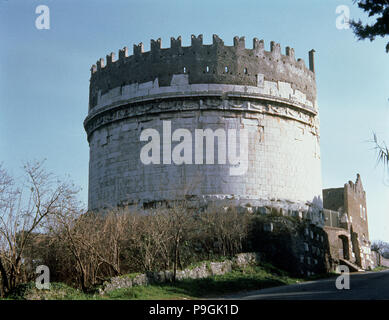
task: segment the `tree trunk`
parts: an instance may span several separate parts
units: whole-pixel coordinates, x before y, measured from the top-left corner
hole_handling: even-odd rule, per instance
[[[83,292],[86,292],[87,288],[86,283],[86,278],[85,273],[82,267],[81,269],[80,280],[81,288]]]
[[[0,261],[0,271],[2,283],[1,281],[1,291],[0,293],[3,298],[8,291],[9,291],[9,287],[8,278],[6,271],[2,263],[1,258]]]
[[[174,258],[173,275],[173,282],[177,281],[176,280],[176,275],[178,260],[178,256],[179,238],[180,238],[179,233],[176,237],[175,245],[174,250]]]

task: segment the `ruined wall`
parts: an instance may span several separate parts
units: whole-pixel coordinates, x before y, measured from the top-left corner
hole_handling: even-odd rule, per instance
[[[373,262],[373,266],[375,267],[382,266],[389,268],[389,259],[385,258],[384,257],[379,255],[377,252],[373,251],[372,250],[371,258]]]
[[[290,217],[271,214],[269,215],[262,215],[255,218],[251,241],[253,248],[251,250],[260,251],[264,258],[281,268],[287,270],[296,276],[311,276],[317,274],[323,274],[330,270],[332,261],[330,255],[329,241],[327,233],[320,227],[313,224],[307,219],[298,219]]]
[[[344,187],[340,188],[337,188],[323,189],[323,204],[325,204],[324,208],[327,209],[335,211],[343,212],[345,203],[343,202],[345,201],[344,196]]]
[[[340,259],[346,260],[350,260],[353,264],[356,261],[351,261],[352,254],[351,237],[349,231],[341,228],[331,227],[325,226],[324,230],[327,234],[329,246],[330,257],[330,262],[329,264],[331,271],[336,271],[336,267],[340,264]]]
[[[306,68],[302,60],[295,61],[293,49],[287,48],[286,55],[281,55],[279,44],[271,43],[271,52],[264,51],[263,41],[254,40],[254,49],[245,49],[243,38],[234,38],[234,46],[225,46],[218,37],[214,35],[214,44],[203,46],[201,38],[192,37],[192,47],[181,47],[180,41],[172,39],[171,48],[161,49],[159,41],[152,41],[150,52],[142,52],[142,45],[134,47],[134,56],[127,57],[127,49],[119,51],[119,60],[114,61],[112,55],[107,57],[107,66],[101,61],[92,68],[89,113],[84,123],[90,146],[89,185],[89,210],[122,204],[143,203],[164,200],[178,199],[184,196],[200,199],[226,200],[257,206],[277,206],[287,211],[294,211],[301,216],[309,212],[315,223],[321,224],[321,182],[318,109],[316,102],[315,72]],[[231,164],[159,164],[144,165],[140,160],[140,150],[145,143],[138,140],[142,131],[149,128],[156,129],[162,136],[164,121],[171,123],[171,132],[180,128],[188,129],[194,138],[195,129],[238,129],[247,129],[249,133],[247,171],[241,175],[230,175]],[[218,143],[215,138],[214,155],[218,153]],[[196,151],[193,142],[192,155]],[[173,141],[172,148],[179,143]]]
[[[337,260],[345,254],[341,251],[348,251],[348,260],[363,269],[371,268],[374,264],[372,260],[370,247],[371,245],[369,238],[366,203],[366,193],[363,188],[361,178],[358,173],[355,184],[351,181],[345,184],[343,188],[329,189],[323,190],[323,204],[324,208],[338,211],[344,220],[336,225],[329,225],[327,215],[326,216],[326,229],[329,235],[330,244],[332,257]],[[347,238],[348,245],[348,249],[344,248],[344,244],[341,242],[339,237]]]
[[[214,276],[221,275],[231,272],[235,269],[258,265],[261,261],[261,257],[259,253],[240,253],[229,259],[227,259],[221,262],[201,262],[197,264],[197,266],[190,267],[183,270],[177,270],[175,279],[179,281],[187,279],[202,279]],[[153,272],[149,272],[142,274],[112,277],[109,281],[105,281],[103,285],[99,290],[99,294],[105,294],[111,291],[121,288],[128,288],[136,286],[142,286],[152,284],[159,284],[168,283],[173,280],[173,270],[164,270],[166,271]]]
[[[366,194],[363,188],[361,179],[359,173],[357,176],[356,182],[349,181],[345,186],[345,206],[349,215],[351,224],[350,231],[354,240],[354,253],[358,264],[365,268],[371,263],[370,258],[370,253],[371,255],[368,227],[366,200]]]

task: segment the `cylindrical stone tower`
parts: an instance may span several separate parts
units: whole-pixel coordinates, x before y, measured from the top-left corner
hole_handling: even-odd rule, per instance
[[[93,210],[129,204],[147,205],[172,200],[187,199],[204,202],[221,200],[265,212],[275,208],[284,214],[310,218],[315,224],[322,224],[321,177],[318,108],[316,101],[316,91],[313,50],[309,52],[309,69],[300,58],[296,61],[293,48],[287,47],[283,56],[279,44],[271,42],[269,51],[265,51],[263,40],[253,39],[253,49],[245,49],[245,38],[234,37],[234,46],[227,46],[214,34],[212,44],[203,45],[202,35],[192,38],[191,47],[181,46],[181,37],[171,39],[171,48],[162,48],[160,39],[151,41],[151,51],[144,52],[142,43],[134,46],[134,53],[129,57],[127,47],[119,51],[119,57],[116,61],[112,52],[105,63],[102,58],[91,69],[89,112],[84,124],[90,147],[89,180],[89,209]]]

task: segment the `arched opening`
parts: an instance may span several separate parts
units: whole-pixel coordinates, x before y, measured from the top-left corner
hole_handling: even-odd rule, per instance
[[[339,243],[339,258],[341,259],[348,260],[350,259],[349,252],[349,241],[348,237],[344,235],[340,235],[338,239]]]

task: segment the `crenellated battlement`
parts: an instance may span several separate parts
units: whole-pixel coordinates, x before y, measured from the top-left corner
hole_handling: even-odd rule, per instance
[[[162,48],[162,41],[160,38],[156,40],[152,39],[150,41],[150,51],[146,52],[144,50],[144,46],[142,42],[137,45],[133,44],[133,56],[137,56],[142,54],[155,53],[162,50],[169,50],[173,52],[192,48],[193,49],[201,47],[223,46],[227,48],[232,48],[250,50],[256,54],[271,54],[276,57],[282,58],[283,57],[289,57],[290,61],[298,62],[305,67],[304,59],[299,59],[296,61],[293,48],[287,47],[285,49],[285,55],[281,55],[281,48],[280,44],[273,41],[270,42],[270,51],[266,51],[264,48],[264,40],[253,39],[253,49],[247,49],[245,45],[245,37],[241,37],[235,36],[233,39],[233,46],[225,46],[223,41],[217,35],[213,35],[213,43],[210,45],[203,45],[203,35],[196,36],[192,34],[191,39],[191,46],[187,47],[182,47],[182,39],[180,35],[177,39],[171,36],[171,41],[170,48]],[[92,65],[92,74],[105,67],[104,61],[103,57],[97,61],[96,65]],[[119,49],[119,60],[123,60],[129,57],[128,52],[128,47],[124,47],[123,49]],[[115,54],[113,52],[106,56],[107,66],[116,61],[115,58]],[[310,66],[310,71],[313,71]]]
[[[212,44],[203,44],[203,36],[191,35],[191,46],[183,47],[181,36],[175,38],[171,36],[169,48],[162,48],[162,39],[150,40],[150,51],[145,52],[143,42],[133,46],[133,54],[129,55],[127,46],[119,50],[118,59],[114,52],[107,55],[105,60],[101,58],[91,68],[90,93],[90,109],[97,105],[97,97],[106,93],[115,88],[121,88],[127,85],[144,83],[158,79],[159,87],[170,86],[174,75],[187,74],[189,84],[228,84],[254,86],[262,86],[264,81],[282,81],[290,84],[292,89],[296,89],[305,94],[307,99],[314,104],[316,97],[316,89],[314,67],[314,50],[309,52],[309,68],[305,65],[304,60],[295,58],[294,48],[285,47],[285,54],[282,54],[280,44],[273,41],[270,42],[270,51],[266,51],[264,41],[254,38],[251,49],[246,48],[245,37],[233,37],[233,46],[226,46],[223,40],[213,34]]]

